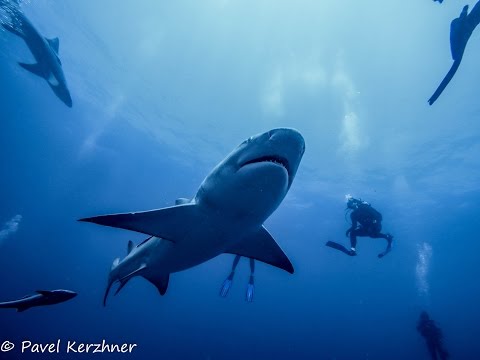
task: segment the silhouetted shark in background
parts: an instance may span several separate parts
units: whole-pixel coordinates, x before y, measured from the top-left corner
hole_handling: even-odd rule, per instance
[[[18,313],[26,310],[32,307],[56,304],[67,301],[73,298],[77,295],[74,291],[66,290],[59,289],[50,291],[44,290],[37,290],[36,294],[24,296],[23,298],[17,300],[5,302],[0,302],[0,308],[16,308]]]
[[[468,15],[468,5],[464,6],[459,17],[453,20],[450,27],[450,43],[452,58],[454,62],[447,74],[437,89],[428,101],[431,106],[441,94],[455,74],[460,64],[468,41],[477,25],[480,23],[480,1],[475,4],[475,5],[470,13]]]
[[[1,23],[5,29],[22,38],[35,58],[37,62],[33,64],[18,63],[23,68],[45,79],[48,83],[54,92],[68,107],[72,107],[72,101],[70,93],[67,86],[60,59],[58,55],[59,49],[59,38],[48,39],[43,37],[37,30],[20,9],[17,1],[11,2],[4,0],[0,0],[0,7],[8,12],[11,17],[11,24]]]
[[[294,272],[292,264],[277,243],[263,225],[264,221],[274,212],[286,195],[293,181],[305,149],[304,139],[300,133],[293,129],[279,128],[252,137],[242,143],[221,162],[212,171],[204,180],[193,199],[178,199],[175,206],[149,211],[98,216],[79,220],[98,224],[141,232],[152,236],[135,247],[131,241],[128,245],[128,255],[121,261],[117,257],[112,266],[104,299],[104,305],[113,282],[120,282],[117,292],[134,276],[142,276],[154,284],[162,295],[166,292],[170,274],[196,266],[223,253],[236,254],[258,260],[285,270],[290,273]]]

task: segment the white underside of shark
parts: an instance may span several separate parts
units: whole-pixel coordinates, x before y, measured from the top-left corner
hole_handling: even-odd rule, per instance
[[[121,282],[118,291],[134,276],[142,276],[154,284],[163,296],[168,286],[169,274],[191,268],[223,253],[230,253],[252,258],[280,268],[291,273],[295,272],[291,262],[264,226],[264,222],[280,204],[289,190],[304,152],[305,146],[303,138],[296,130],[281,128],[257,135],[246,140],[213,169],[202,183],[196,195],[191,199],[178,199],[175,206],[155,210],[107,215],[81,219],[83,221],[145,233],[152,236],[136,247],[130,242],[128,248],[128,255],[122,261],[115,259],[110,275],[104,301],[112,284],[116,281]]]

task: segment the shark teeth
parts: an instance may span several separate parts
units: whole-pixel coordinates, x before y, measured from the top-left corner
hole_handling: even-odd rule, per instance
[[[288,161],[284,158],[277,156],[264,156],[259,158],[248,161],[241,166],[243,166],[254,163],[269,162],[274,163],[283,167],[287,170],[288,174],[290,174]]]

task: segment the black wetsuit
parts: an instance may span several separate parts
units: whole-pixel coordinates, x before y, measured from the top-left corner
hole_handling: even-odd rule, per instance
[[[388,244],[387,250],[389,250],[391,246],[391,236],[381,233],[382,225],[381,226],[382,215],[370,205],[361,203],[350,215],[352,224],[347,233],[350,237],[351,247],[355,249],[357,242],[356,236],[367,236],[373,238],[383,238],[387,240]]]
[[[444,349],[443,344],[443,336],[440,328],[438,328],[433,320],[431,320],[425,312],[422,312],[417,327],[417,329],[420,333],[425,339],[432,360],[447,360],[449,357],[449,353]]]

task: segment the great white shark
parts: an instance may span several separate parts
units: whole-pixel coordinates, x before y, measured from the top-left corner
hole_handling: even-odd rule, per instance
[[[20,66],[32,73],[46,80],[50,87],[59,99],[69,107],[72,107],[72,99],[69,91],[59,55],[59,38],[48,39],[42,36],[31,22],[20,9],[18,1],[14,1],[0,0],[0,7],[6,10],[10,15],[11,19],[11,23],[2,23],[2,26],[7,30],[23,39],[37,62],[33,64],[19,63]]]
[[[18,312],[22,312],[32,307],[50,305],[52,305],[67,301],[78,295],[74,292],[69,290],[57,289],[59,290],[37,290],[36,294],[24,296],[23,298],[16,300],[4,302],[0,302],[0,308],[16,308]]]
[[[305,150],[305,143],[301,134],[296,130],[287,128],[278,128],[249,138],[243,142],[212,170],[201,184],[195,196],[191,199],[178,199],[175,206],[148,211],[113,214],[80,219],[82,221],[135,231],[151,236],[135,247],[131,241],[128,246],[128,254],[123,260],[117,259],[113,262],[104,298],[104,306],[112,284],[116,282],[120,283],[116,293],[134,276],[141,276],[153,283],[162,295],[166,293],[170,274],[196,266],[223,253],[235,254],[258,260],[292,273],[294,269],[290,261],[283,251],[263,225],[265,221],[278,207],[286,195],[290,188]]]

